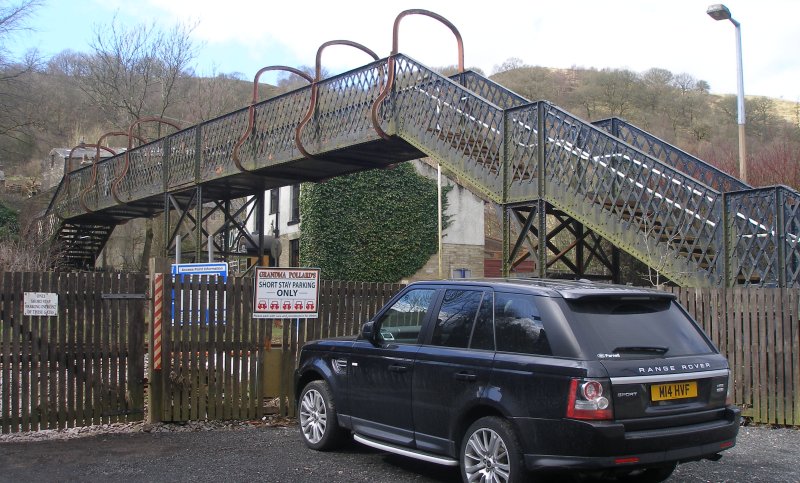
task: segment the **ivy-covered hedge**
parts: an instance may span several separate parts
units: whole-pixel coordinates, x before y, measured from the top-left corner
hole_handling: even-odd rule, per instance
[[[435,182],[418,174],[411,163],[402,163],[394,169],[367,171],[317,184],[303,184],[300,199],[302,225],[300,241],[301,265],[321,268],[323,279],[348,280],[371,282],[396,282],[415,273],[437,252],[437,190]]]

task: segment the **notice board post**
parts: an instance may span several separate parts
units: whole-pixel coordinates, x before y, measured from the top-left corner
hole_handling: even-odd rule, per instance
[[[280,369],[282,393],[289,395],[288,400],[280,399],[279,410],[282,415],[295,416],[295,409],[291,395],[294,394],[292,373],[294,368],[293,349],[298,342],[301,320],[319,317],[319,282],[320,270],[313,268],[296,268],[256,267],[255,272],[255,281],[253,307],[253,318],[283,319],[283,350]],[[294,325],[289,321],[294,319]]]

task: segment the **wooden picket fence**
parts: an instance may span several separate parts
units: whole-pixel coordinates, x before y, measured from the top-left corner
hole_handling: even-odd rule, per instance
[[[255,418],[264,415],[264,397],[260,361],[271,351],[279,351],[279,414],[293,415],[293,372],[300,347],[307,341],[323,338],[352,335],[403,286],[399,284],[381,284],[322,281],[320,296],[320,317],[316,319],[269,321],[251,318],[252,304],[252,279],[231,280],[227,286],[220,284],[211,291],[218,294],[214,303],[208,295],[209,307],[220,307],[221,294],[226,293],[229,314],[224,327],[211,321],[206,328],[192,324],[173,326],[172,359],[168,362],[172,391],[165,408],[165,420],[185,420],[197,418]],[[734,376],[734,400],[755,423],[800,426],[800,343],[798,339],[798,314],[800,310],[800,289],[747,288],[723,289],[690,289],[672,288],[678,299],[730,361]],[[204,300],[199,291],[193,300]],[[200,388],[195,397],[192,388]]]
[[[162,312],[160,350],[161,363],[159,371],[151,371],[151,409],[157,411],[162,421],[184,421],[200,419],[258,419],[271,410],[286,415],[294,415],[293,388],[293,373],[299,347],[308,340],[354,334],[402,285],[388,284],[322,281],[320,285],[319,318],[307,320],[288,319],[282,320],[252,318],[253,278],[230,278],[226,282],[209,276],[189,276],[179,277],[163,276],[163,298],[170,307]],[[279,381],[269,381],[279,388],[278,394],[267,394],[262,362],[266,359],[281,365],[273,374]]]
[[[0,278],[0,421],[3,433],[84,426],[143,419],[144,414],[144,354],[145,276],[140,274],[47,273],[18,273],[4,272]],[[53,293],[58,295],[57,316],[25,315],[24,297],[25,293]]]
[[[3,273],[0,277],[0,419],[3,433],[137,420],[143,418],[145,299],[145,276],[132,274],[44,273]],[[199,419],[256,419],[270,412],[293,415],[293,372],[300,347],[309,340],[355,334],[403,285],[322,281],[320,291],[319,319],[252,319],[252,278],[229,278],[227,283],[207,277],[188,277],[173,281],[170,275],[163,276],[163,315],[159,370],[149,370],[151,411],[157,420],[180,421]],[[734,376],[734,401],[757,423],[800,426],[800,289],[753,288],[717,289],[676,289],[671,289],[730,361]],[[25,316],[23,310],[24,292],[58,293],[58,316]],[[172,312],[173,292],[179,309]],[[279,388],[274,392],[266,391],[268,385]]]
[[[800,426],[800,334],[797,317],[800,312],[800,289],[761,288],[704,289],[672,288],[680,302],[696,320],[728,359],[734,376],[734,402],[743,408],[743,414],[758,423],[778,425]]]

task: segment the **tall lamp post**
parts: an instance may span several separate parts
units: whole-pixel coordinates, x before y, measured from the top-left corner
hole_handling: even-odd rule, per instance
[[[740,179],[746,183],[747,179],[746,143],[745,134],[745,115],[743,81],[742,55],[741,36],[741,30],[740,23],[733,18],[729,9],[724,4],[715,4],[708,7],[707,14],[716,20],[730,20],[735,27],[736,39],[737,67],[737,106],[739,149],[739,169]]]

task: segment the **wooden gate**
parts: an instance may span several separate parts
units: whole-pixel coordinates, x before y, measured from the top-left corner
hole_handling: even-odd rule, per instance
[[[183,421],[203,419],[256,419],[264,413],[263,386],[261,381],[262,359],[271,337],[271,325],[266,319],[252,319],[252,278],[229,277],[226,282],[213,276],[179,276],[174,279],[171,275],[155,274],[155,287],[162,287],[159,312],[159,298],[154,302],[153,359],[153,402],[161,392],[154,410],[160,412],[162,421]]]
[[[19,273],[5,272],[0,279],[0,418],[3,433],[84,426],[139,420],[143,419],[144,355],[145,276],[140,274],[61,273]],[[57,295],[56,315],[25,315],[36,308],[36,294],[46,294],[39,299],[53,301],[52,293]]]

